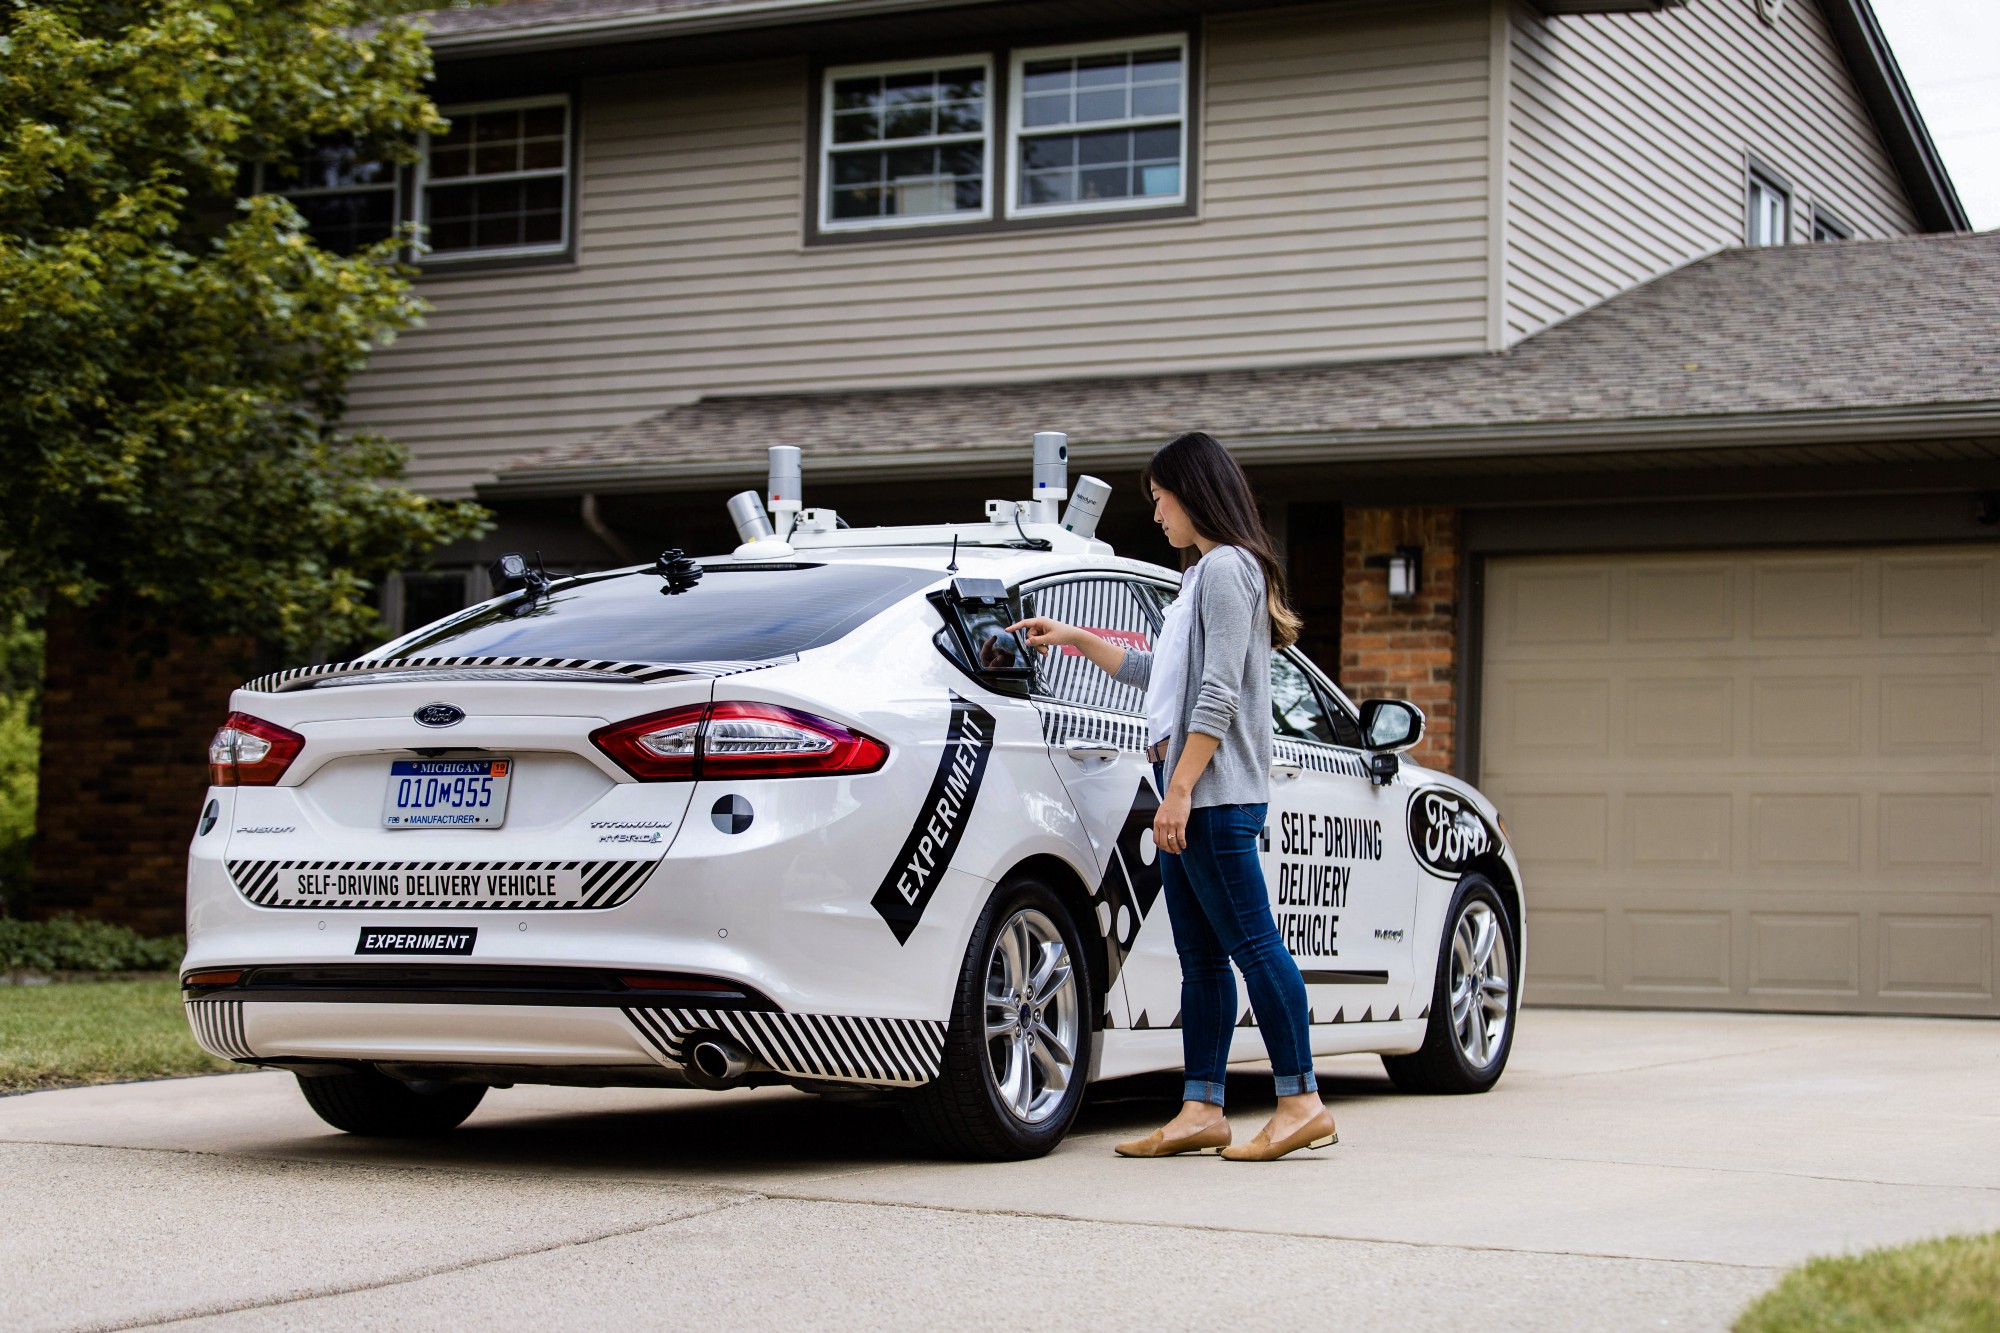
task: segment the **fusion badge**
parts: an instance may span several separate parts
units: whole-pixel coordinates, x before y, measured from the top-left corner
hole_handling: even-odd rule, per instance
[[[412,929],[407,928],[361,927],[355,951],[357,955],[373,954],[424,955],[467,955],[472,954],[477,934],[477,927]]]

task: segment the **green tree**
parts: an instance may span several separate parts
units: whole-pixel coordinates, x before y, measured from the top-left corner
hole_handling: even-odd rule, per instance
[[[382,436],[339,429],[349,380],[372,351],[421,318],[396,241],[343,257],[315,246],[285,199],[245,193],[246,164],[285,161],[307,142],[342,141],[383,160],[411,161],[418,134],[442,125],[424,90],[430,58],[415,21],[373,16],[398,6],[356,0],[0,0],[0,626],[19,613],[84,607],[130,626],[255,636],[296,658],[380,633],[372,592],[380,577],[483,525],[478,507],[424,497],[397,483],[404,455]]]
[[[16,615],[10,624],[0,620],[0,916],[19,898],[28,878],[28,840],[34,832],[40,736],[38,702],[42,660],[43,634],[31,627],[24,616]]]

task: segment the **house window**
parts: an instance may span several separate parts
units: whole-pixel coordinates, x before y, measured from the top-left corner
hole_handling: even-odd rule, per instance
[[[1812,213],[1812,239],[1815,243],[1847,240],[1852,238],[1852,228],[1826,212],[1816,207]]]
[[[367,158],[353,144],[330,142],[308,146],[284,162],[260,166],[258,189],[286,197],[304,218],[315,242],[325,249],[345,256],[394,235],[400,215],[400,178],[396,165]]]
[[[430,137],[426,146],[421,189],[422,221],[430,251],[425,262],[563,253],[569,242],[571,133],[569,99],[560,96],[442,108],[453,124],[447,133]]]
[[[975,60],[829,69],[823,85],[820,227],[836,230],[991,218],[991,62],[983,58]]]
[[[1173,38],[1016,52],[1011,64],[1009,211],[1020,215],[1108,210],[1178,204],[1185,200],[1184,173],[1187,113],[1187,48],[1185,38]]]
[[[1785,244],[1789,240],[1790,202],[1789,193],[1772,178],[1753,170],[1749,177],[1747,231],[1748,244],[1755,246],[1772,246]]]

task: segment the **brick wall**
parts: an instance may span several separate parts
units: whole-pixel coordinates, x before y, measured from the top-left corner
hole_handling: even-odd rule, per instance
[[[1457,615],[1461,568],[1459,510],[1442,508],[1349,509],[1345,510],[1340,683],[1358,701],[1371,697],[1397,697],[1417,704],[1427,714],[1426,738],[1410,758],[1429,767],[1455,772],[1458,706],[1456,691]],[[1390,601],[1385,569],[1368,564],[1400,546],[1417,546],[1422,552],[1420,584],[1416,598]]]
[[[178,933],[183,927],[187,851],[207,785],[206,745],[226,713],[229,691],[255,672],[250,642],[211,643],[178,637],[148,646],[98,631],[78,616],[51,621],[47,641],[37,837],[33,857],[30,909],[40,916],[66,911],[127,925],[147,934]]]

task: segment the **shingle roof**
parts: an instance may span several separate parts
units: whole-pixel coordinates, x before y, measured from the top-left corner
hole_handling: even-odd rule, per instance
[[[1840,439],[1843,422],[1934,420],[1938,429],[2000,435],[2000,232],[1725,251],[1688,265],[1525,340],[1503,354],[1342,363],[1278,369],[910,389],[708,397],[530,458],[501,477],[502,489],[625,472],[661,477],[754,473],[771,443],[805,445],[817,471],[880,462],[1012,457],[1035,429],[1064,429],[1096,458],[1144,452],[1182,429],[1201,428],[1268,458],[1437,456],[1476,438],[1524,454],[1641,425],[1665,443],[1713,443],[1730,422],[1808,425],[1816,439]]]

